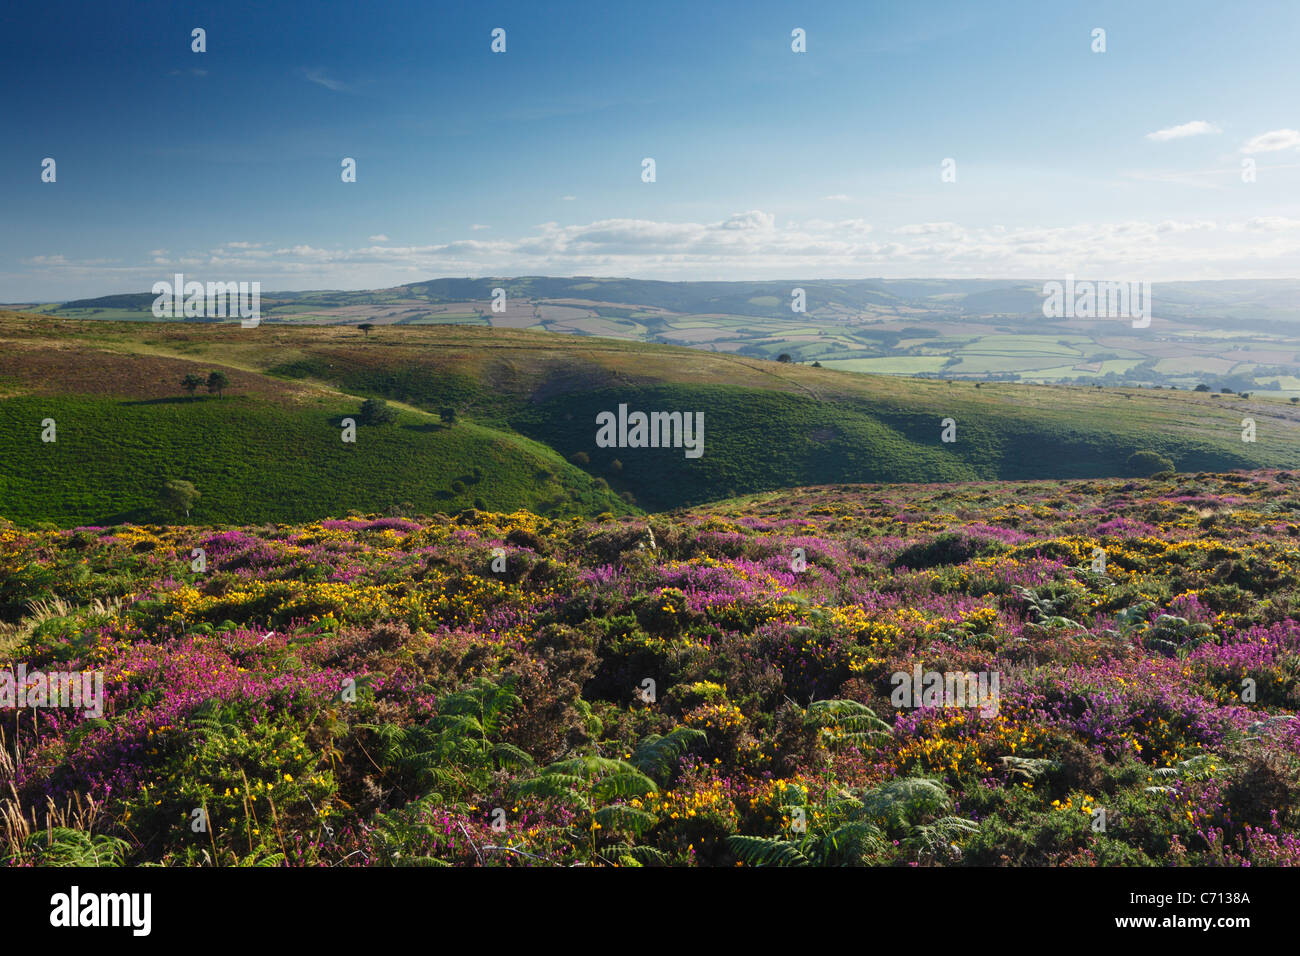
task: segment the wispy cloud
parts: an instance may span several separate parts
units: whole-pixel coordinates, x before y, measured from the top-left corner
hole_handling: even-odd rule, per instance
[[[1284,128],[1259,134],[1249,140],[1242,146],[1240,151],[1247,154],[1276,151],[1294,147],[1300,149],[1300,131],[1294,129]]]
[[[350,90],[347,85],[328,76],[325,70],[320,68],[306,69],[303,71],[306,79],[311,82],[333,91],[346,92]]]
[[[1216,134],[1222,132],[1217,126],[1202,120],[1198,120],[1159,130],[1146,134],[1146,139],[1158,142],[1209,134]]]
[[[371,235],[368,237],[370,242],[386,242],[390,241],[388,236],[385,234],[380,233],[380,234]]]

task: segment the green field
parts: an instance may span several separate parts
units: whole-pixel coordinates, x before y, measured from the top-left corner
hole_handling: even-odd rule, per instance
[[[190,480],[202,493],[191,515],[194,521],[227,522],[289,521],[304,514],[342,514],[352,510],[455,512],[479,502],[505,511],[540,504],[582,514],[626,508],[596,488],[588,477],[543,446],[471,423],[441,424],[431,416],[408,412],[391,426],[358,426],[356,443],[344,443],[339,420],[357,412],[357,405],[337,402],[308,410],[289,410],[244,397],[127,402],[105,398],[41,396],[0,400],[0,513],[18,522],[51,521],[64,525],[160,520],[156,491],[166,479]],[[48,417],[57,423],[57,441],[40,442],[40,422]]]
[[[157,487],[167,479],[191,480],[201,492],[196,521],[290,521],[356,509],[454,512],[474,504],[557,513],[671,509],[734,495],[816,483],[1121,476],[1134,451],[1155,450],[1186,471],[1300,466],[1300,409],[1288,403],[1197,392],[960,382],[865,374],[643,343],[453,324],[377,326],[367,337],[345,327],[219,324],[79,322],[9,314],[0,320],[0,513],[18,520],[72,524],[155,518]],[[633,410],[699,412],[705,415],[705,454],[689,460],[680,448],[600,448],[595,445],[595,416],[621,404]],[[340,441],[339,419],[356,414],[364,397],[383,397],[402,410],[396,425],[359,427],[355,446]],[[187,397],[178,386],[185,373],[225,368],[233,381],[225,396]],[[945,360],[936,355],[843,362],[875,371],[911,372]],[[50,416],[57,421],[58,443],[40,442],[40,422]],[[1244,417],[1256,421],[1256,442],[1241,441]],[[942,421],[955,421],[956,442],[941,441]],[[438,420],[448,406],[460,416],[453,426]]]

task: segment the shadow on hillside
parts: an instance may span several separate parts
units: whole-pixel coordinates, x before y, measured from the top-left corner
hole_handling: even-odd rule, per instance
[[[106,527],[127,524],[139,525],[164,523],[168,520],[149,508],[137,508],[102,517],[102,520],[88,523]]]
[[[163,397],[151,399],[124,401],[120,404],[127,406],[150,406],[161,405],[194,404],[210,400],[220,400],[213,396],[195,396]]]

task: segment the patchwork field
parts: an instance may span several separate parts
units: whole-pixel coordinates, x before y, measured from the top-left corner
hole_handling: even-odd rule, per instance
[[[793,361],[852,371],[962,379],[1191,388],[1199,384],[1239,391],[1266,390],[1285,398],[1300,394],[1291,379],[1300,368],[1300,287],[1289,281],[1165,283],[1153,286],[1153,316],[1148,327],[1134,330],[1129,319],[1048,319],[1043,316],[1042,284],[1004,280],[884,280],[785,282],[658,282],[597,278],[520,277],[511,279],[444,279],[381,290],[278,293],[262,296],[266,322],[373,325],[459,323],[669,344],[775,360],[783,355]],[[151,295],[120,295],[68,303],[27,304],[22,310],[79,319],[150,318]],[[794,288],[805,291],[805,312],[791,311]],[[505,294],[503,311],[494,311],[494,289]]]

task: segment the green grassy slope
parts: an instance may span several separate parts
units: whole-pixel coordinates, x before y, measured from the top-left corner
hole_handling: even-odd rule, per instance
[[[418,414],[403,414],[393,426],[356,426],[356,443],[342,442],[341,418],[356,415],[356,404],[337,403],[331,408],[287,409],[246,397],[163,400],[143,403],[88,396],[24,397],[0,400],[0,514],[17,522],[50,521],[64,525],[166,519],[155,506],[158,488],[167,479],[189,480],[202,492],[190,520],[206,522],[287,521],[359,511],[453,512],[479,503],[495,510],[534,508],[591,514],[604,510],[627,511],[588,477],[544,447],[510,434],[466,422],[449,426]],[[57,442],[42,443],[40,422],[47,417],[57,422]]]
[[[407,501],[416,511],[454,511],[479,499],[493,508],[527,507],[554,513],[628,510],[614,495],[630,493],[641,508],[663,510],[732,495],[814,483],[1124,476],[1126,458],[1138,449],[1156,450],[1187,471],[1300,466],[1300,410],[1286,403],[1179,391],[957,383],[838,372],[681,348],[516,330],[424,326],[384,327],[366,337],[348,328],[82,322],[0,314],[0,515],[68,524],[144,515],[163,478],[186,478],[203,492],[195,521],[303,520],[353,509],[383,511]],[[705,413],[705,455],[688,460],[681,449],[597,449],[595,416],[622,403],[632,410]],[[388,429],[361,429],[356,447],[340,443],[337,420],[372,394],[403,403],[403,420]],[[226,398],[184,399],[176,384],[186,370],[227,369],[233,386]],[[59,422],[58,447],[39,442],[39,421],[48,416]],[[437,422],[437,411],[450,404],[463,419],[449,429]],[[1243,417],[1256,421],[1256,442],[1241,441]],[[939,440],[946,417],[956,421],[956,443]]]

